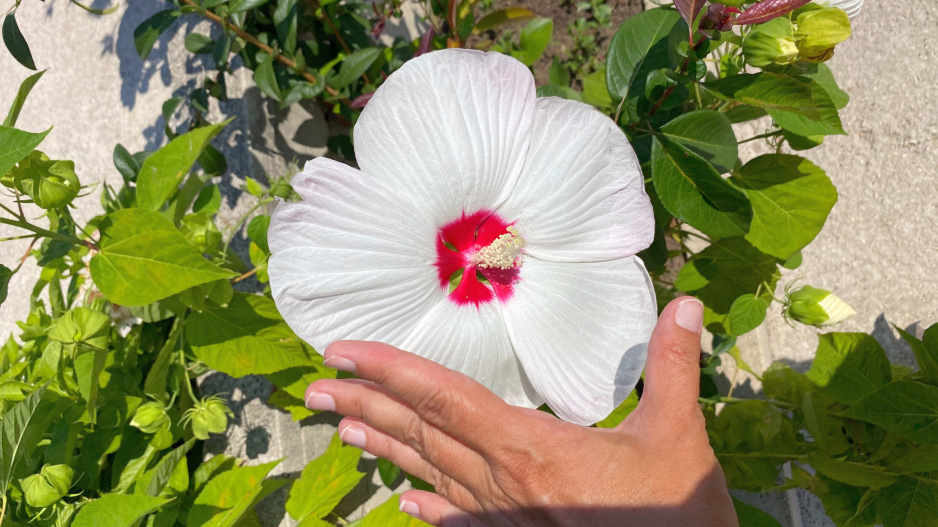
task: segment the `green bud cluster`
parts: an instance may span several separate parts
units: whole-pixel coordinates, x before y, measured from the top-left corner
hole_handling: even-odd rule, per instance
[[[51,465],[46,464],[41,469],[40,473],[31,475],[21,480],[20,484],[27,504],[37,508],[44,508],[53,505],[66,495],[71,485],[74,473],[72,468],[65,464]]]
[[[761,68],[774,64],[784,65],[800,61],[804,62],[819,63],[829,60],[833,56],[835,45],[846,40],[851,36],[850,20],[845,12],[838,8],[824,8],[813,6],[799,10],[794,22],[787,17],[780,17],[754,27],[743,39],[742,48],[747,64]]]
[[[808,286],[804,286],[789,293],[784,303],[783,314],[788,320],[795,320],[803,324],[819,327],[831,326],[839,323],[854,315],[855,311],[844,301],[829,291]]]
[[[208,439],[210,434],[215,433],[222,433],[226,430],[229,417],[233,417],[233,413],[227,406],[222,399],[213,396],[204,399],[188,410],[183,417],[183,421],[191,424],[193,435],[200,440],[204,440]]]
[[[145,403],[138,407],[132,419],[130,424],[146,434],[154,434],[167,429],[171,426],[171,420],[167,412],[159,402],[152,401],[152,402]]]
[[[21,194],[30,197],[36,205],[46,210],[60,208],[69,204],[79,193],[81,186],[72,161],[63,161],[51,160],[43,153],[36,150],[21,161],[6,174],[0,177],[0,183],[9,188],[14,188]]]

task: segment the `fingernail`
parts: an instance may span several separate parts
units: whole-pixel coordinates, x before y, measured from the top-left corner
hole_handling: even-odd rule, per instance
[[[349,445],[359,448],[364,448],[366,440],[366,436],[364,431],[352,425],[349,425],[340,432],[340,440]]]
[[[677,308],[675,315],[675,321],[677,325],[689,331],[696,333],[700,333],[702,329],[703,305],[697,298],[688,298],[680,303]]]
[[[401,500],[399,506],[400,511],[417,518],[419,518],[420,512],[419,506],[415,503],[410,501],[405,500]]]
[[[350,360],[346,358],[337,356],[331,356],[333,357],[325,358],[323,362],[327,366],[339,370],[350,372],[354,372],[357,366]]]
[[[334,398],[327,394],[316,392],[312,392],[307,395],[306,402],[306,407],[313,410],[335,411],[336,405]]]

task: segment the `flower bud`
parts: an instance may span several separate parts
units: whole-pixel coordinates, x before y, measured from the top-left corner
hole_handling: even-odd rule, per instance
[[[43,508],[53,505],[66,495],[71,485],[74,472],[68,465],[61,464],[59,465],[44,465],[39,474],[34,474],[20,481],[26,502],[32,507]]]
[[[186,215],[183,219],[180,226],[180,230],[190,244],[199,251],[203,253],[210,253],[216,249],[222,240],[222,235],[214,223],[211,216],[203,212]]]
[[[747,63],[753,66],[762,67],[772,64],[787,64],[792,62],[797,58],[799,50],[794,37],[794,28],[789,20],[784,17],[780,17],[754,27],[743,40],[743,53]]]
[[[147,434],[153,434],[171,426],[170,418],[161,404],[155,401],[143,404],[138,407],[130,424]]]
[[[14,187],[21,193],[31,198],[37,206],[47,210],[66,206],[77,196],[80,190],[80,183],[74,171],[74,163],[70,161],[60,161],[50,160],[46,155],[39,151],[34,151],[9,172],[11,177],[7,177],[2,181],[4,185]]]
[[[293,194],[293,189],[289,182],[285,179],[278,179],[271,183],[270,195],[284,199],[290,199]]]
[[[799,15],[797,19],[797,29],[794,34],[803,61],[819,63],[828,60],[833,56],[835,45],[848,39],[851,35],[851,26],[849,18],[843,10],[836,8],[824,8],[807,11]]]
[[[701,27],[706,22],[708,27],[712,27],[720,31],[732,31],[735,16],[739,15],[740,11],[734,7],[728,7],[722,3],[712,3],[709,7],[704,17],[701,21]]]
[[[190,422],[193,434],[197,438],[201,440],[207,440],[210,433],[223,433],[227,428],[228,417],[233,417],[233,413],[225,404],[223,400],[217,397],[208,397],[197,404],[192,408],[186,411],[184,420]]]
[[[783,311],[784,316],[789,319],[793,319],[804,324],[819,327],[829,326],[837,324],[852,316],[856,313],[847,303],[829,291],[808,286],[803,286],[789,294]]]

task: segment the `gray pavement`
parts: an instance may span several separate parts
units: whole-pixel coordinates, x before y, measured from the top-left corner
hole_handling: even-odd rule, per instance
[[[829,172],[841,195],[824,230],[805,252],[803,267],[785,274],[783,284],[795,279],[834,291],[854,307],[858,314],[836,330],[871,332],[885,345],[893,360],[911,364],[911,351],[898,340],[890,324],[918,330],[938,321],[938,264],[932,257],[938,248],[938,191],[933,170],[938,164],[938,109],[933,101],[934,72],[938,66],[938,5],[932,0],[868,1],[854,25],[854,38],[840,48],[830,64],[840,84],[853,98],[842,114],[849,136],[832,138],[806,155]],[[111,151],[118,141],[132,151],[164,144],[160,108],[164,100],[194,85],[212,65],[191,57],[182,46],[185,31],[211,32],[213,28],[191,16],[159,40],[148,61],[141,61],[133,49],[132,32],[138,23],[164,6],[157,2],[124,2],[118,14],[102,17],[90,15],[65,0],[25,1],[16,15],[40,68],[51,68],[33,91],[17,125],[33,132],[56,126],[40,148],[54,158],[73,159],[83,184],[120,181],[111,161]],[[225,222],[244,209],[237,190],[245,175],[282,174],[290,160],[300,161],[324,153],[327,134],[319,108],[294,106],[287,115],[262,99],[243,70],[228,86],[232,100],[213,112],[239,117],[222,138],[232,171],[221,178],[225,199]],[[292,474],[325,449],[336,421],[318,417],[299,424],[264,404],[271,386],[256,376],[235,381],[217,373],[203,379],[203,390],[227,392],[238,415],[230,432],[209,442],[206,453],[225,452],[259,463],[286,457],[277,474]],[[772,360],[783,360],[806,370],[816,347],[816,331],[802,326],[788,327],[775,312],[762,327],[740,343],[752,367],[765,368]],[[790,499],[761,498],[764,506],[789,527],[831,525],[813,497],[788,495]],[[6,336],[27,313],[29,292],[39,270],[30,263],[11,285],[9,298],[0,309],[0,331]],[[4,108],[28,73],[3,51],[0,55],[0,108]],[[384,500],[386,494],[373,496],[376,486],[366,480],[346,507],[352,515]],[[0,243],[0,262],[12,267],[25,250],[25,243]],[[75,215],[83,222],[99,212],[96,189],[93,195],[77,201]],[[277,509],[276,495],[266,504],[265,525],[290,524],[272,512]],[[739,379],[755,391],[759,386],[743,376]],[[0,226],[0,237],[17,234]],[[362,468],[373,470],[373,461],[363,461]],[[742,154],[754,155],[757,144]],[[413,22],[400,29],[413,31]],[[364,508],[356,506],[370,496]]]

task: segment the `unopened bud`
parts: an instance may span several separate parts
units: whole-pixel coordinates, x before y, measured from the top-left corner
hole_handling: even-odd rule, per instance
[[[148,402],[138,407],[130,424],[147,434],[153,434],[170,427],[171,423],[170,418],[161,404],[157,402]]]
[[[804,324],[819,327],[830,326],[842,322],[856,313],[850,306],[836,295],[829,291],[808,286],[803,286],[789,294],[783,312],[786,318],[792,319]]]
[[[743,53],[747,63],[753,66],[762,67],[772,64],[787,64],[792,62],[797,58],[799,51],[795,41],[794,28],[789,20],[784,17],[780,17],[754,27],[743,40]]]
[[[53,505],[66,495],[71,485],[74,472],[68,465],[61,464],[59,465],[44,465],[39,474],[34,474],[20,481],[26,502],[32,507],[43,508]]]
[[[836,8],[823,8],[805,12],[797,17],[797,29],[794,33],[802,60],[817,63],[824,62],[833,56],[835,45],[846,40],[851,36],[851,26],[849,18],[843,10]]]
[[[61,161],[51,160],[43,153],[39,151],[34,151],[28,156],[19,162],[17,166],[10,170],[10,177],[4,178],[3,184],[7,186],[13,186],[21,193],[31,198],[36,205],[44,209],[52,209],[64,207],[70,203],[79,193],[81,186],[77,176],[74,171],[74,163],[70,161]]]
[[[213,433],[223,433],[227,428],[228,418],[233,417],[233,413],[227,406],[222,399],[215,397],[208,397],[195,405],[194,407],[186,411],[184,417],[184,421],[191,423],[192,432],[195,437],[201,440],[206,440]]]

